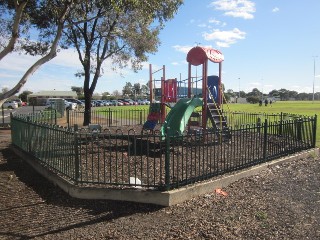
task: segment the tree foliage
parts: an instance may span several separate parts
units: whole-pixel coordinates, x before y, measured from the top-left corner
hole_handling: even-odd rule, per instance
[[[5,56],[13,51],[23,51],[31,55],[41,55],[42,57],[33,64],[24,74],[15,86],[6,92],[0,95],[0,105],[9,97],[17,93],[24,85],[30,76],[41,66],[56,56],[58,48],[59,41],[61,37],[63,28],[65,27],[65,20],[71,10],[74,0],[19,0],[0,0],[0,6],[4,13],[1,16],[0,22],[2,35],[0,49],[0,60],[3,61]],[[37,29],[39,34],[37,40],[29,40],[30,28]],[[17,42],[19,46],[15,46]]]
[[[83,1],[75,7],[72,15],[67,20],[70,27],[65,30],[64,43],[64,47],[72,47],[76,49],[81,64],[83,69],[76,74],[79,77],[83,77],[84,85],[83,84],[85,99],[85,110],[84,125],[88,125],[91,121],[91,117],[90,113],[92,96],[97,84],[98,80],[104,72],[103,62],[108,58],[112,66],[107,70],[114,70],[123,68],[129,66],[135,71],[141,69],[141,63],[148,60],[147,55],[156,52],[157,48],[160,43],[158,36],[160,31],[164,26],[164,22],[172,18],[180,5],[182,4],[182,0],[147,0],[142,2],[137,0],[113,0],[109,1],[99,0],[93,0],[91,1]]]

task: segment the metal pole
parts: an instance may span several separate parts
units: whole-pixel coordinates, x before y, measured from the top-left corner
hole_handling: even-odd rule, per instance
[[[152,66],[153,65],[149,64],[149,82],[150,98],[150,103],[153,103],[153,89],[152,74]]]
[[[240,78],[238,78],[239,82],[239,99],[240,97]]]
[[[316,57],[319,57],[317,56],[313,56],[314,60],[314,72],[313,85],[313,93],[312,100],[314,104],[314,95],[315,81],[315,61]]]

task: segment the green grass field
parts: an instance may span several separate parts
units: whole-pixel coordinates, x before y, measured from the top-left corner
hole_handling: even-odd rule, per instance
[[[320,148],[320,123],[319,119],[320,107],[320,101],[315,101],[314,103],[311,101],[281,101],[272,103],[272,105],[268,104],[268,106],[259,106],[259,104],[228,104],[228,107],[224,106],[225,111],[229,107],[231,111],[235,111],[255,113],[257,112],[266,113],[290,113],[302,115],[313,116],[317,113],[317,134],[316,145]]]
[[[272,103],[272,105],[268,104],[268,106],[259,106],[259,104],[232,104],[224,105],[224,110],[228,111],[228,107],[232,111],[255,113],[259,112],[262,113],[289,113],[302,115],[313,116],[316,114],[319,115],[320,111],[320,101],[315,101],[314,103],[310,101],[280,101]],[[112,108],[120,108],[128,110],[137,109],[147,109],[150,107],[148,106],[129,106],[109,107]],[[320,146],[320,123],[318,115],[317,126],[317,146]]]

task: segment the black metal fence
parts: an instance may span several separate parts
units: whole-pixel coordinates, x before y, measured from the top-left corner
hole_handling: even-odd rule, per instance
[[[251,119],[249,124],[241,124],[230,128],[230,136],[226,139],[221,138],[222,134],[216,130],[209,129],[204,131],[170,137],[161,136],[159,132],[148,132],[141,130],[127,130],[114,128],[104,129],[100,131],[91,131],[87,128],[79,128],[77,124],[72,127],[61,127],[36,121],[37,117],[19,115],[11,117],[12,131],[12,140],[13,144],[29,154],[33,155],[39,163],[61,176],[67,178],[77,184],[86,184],[101,185],[118,188],[131,187],[142,187],[159,190],[177,188],[192,183],[210,178],[214,176],[241,169],[303,150],[315,147],[316,129],[317,116],[311,117],[297,117],[289,119],[274,118],[274,121],[268,120],[268,115]]]

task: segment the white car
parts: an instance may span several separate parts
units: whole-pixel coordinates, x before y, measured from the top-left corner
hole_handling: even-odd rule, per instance
[[[7,101],[5,102],[4,102],[2,107],[5,108],[11,109],[15,109],[18,108],[18,103],[14,101]]]
[[[65,100],[65,106],[67,110],[75,110],[77,107],[77,103],[71,102],[69,102]]]
[[[64,99],[60,98],[49,98],[48,100],[47,98],[46,106],[50,107],[55,108],[56,102],[64,102],[65,106],[65,109],[70,110],[75,110],[77,107],[77,103],[75,103],[69,102]]]

